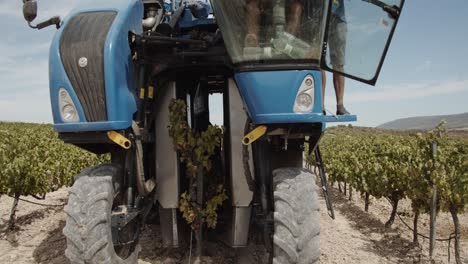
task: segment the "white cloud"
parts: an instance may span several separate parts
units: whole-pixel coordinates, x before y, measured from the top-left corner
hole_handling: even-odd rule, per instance
[[[48,42],[40,41],[34,41],[34,43],[28,42],[21,42],[20,40],[11,38],[4,43],[0,43],[0,52],[8,57],[17,56],[31,55],[32,54],[41,53],[49,50],[51,38]]]
[[[468,92],[468,80],[461,80],[459,81],[428,81],[410,82],[397,84],[385,85],[374,87],[358,87],[352,82],[348,83],[345,90],[344,103],[348,110],[355,114],[361,115],[363,120],[367,120],[369,113],[369,109],[365,109],[365,111],[360,113],[354,111],[356,108],[363,107],[370,104],[377,103],[381,105],[388,105],[392,101],[392,110],[388,110],[386,119],[391,120],[396,118],[395,106],[405,104],[409,102],[417,102],[420,98],[419,102],[427,100],[431,97],[443,95],[452,95],[452,97],[457,97],[457,94]],[[336,108],[336,101],[334,92],[332,88],[333,84],[330,82],[325,99],[325,107],[329,113],[334,113]],[[410,113],[408,112],[399,117],[405,117],[408,115],[429,115],[436,114],[439,112],[429,113]],[[364,123],[367,125],[377,125],[382,123],[380,119],[372,123]],[[416,108],[409,111],[419,111],[420,109]],[[382,115],[382,107],[379,112],[379,116]],[[464,110],[456,110],[459,111],[467,111],[466,106]]]
[[[74,0],[60,1],[52,1],[38,1],[38,16],[34,22],[40,21],[49,18],[49,17],[59,15],[63,17],[65,15],[76,5],[78,1]],[[22,0],[3,0],[0,4],[0,16],[10,16],[23,19],[22,10]]]
[[[0,44],[0,121],[51,122],[52,118],[49,95],[48,66],[48,53],[52,37],[55,32],[55,28],[51,27],[40,31],[29,28],[24,20],[22,13],[22,0],[0,0],[0,34],[4,37]],[[38,16],[33,23],[37,23],[57,14],[63,17],[77,4],[77,0],[58,1],[44,0],[38,2]]]
[[[365,102],[388,101],[406,100],[426,97],[438,95],[450,94],[468,91],[468,80],[463,80],[461,81],[451,81],[437,82],[433,81],[423,82],[405,83],[392,85],[388,85],[372,88],[372,90],[361,91],[345,94],[345,101],[350,103]],[[327,101],[333,99],[327,97]]]
[[[5,0],[1,2],[0,3],[0,16],[21,16],[22,14],[22,1],[15,1],[9,0]]]
[[[420,72],[430,70],[432,67],[432,62],[429,60],[427,60],[425,61],[414,69],[418,72]]]
[[[52,123],[52,117],[48,89],[43,89],[35,91],[33,86],[29,92],[16,93],[13,98],[0,98],[0,121],[15,121],[43,123]]]
[[[41,122],[51,122],[52,118],[50,104],[48,82],[48,69],[46,61],[38,62],[34,61],[26,64],[13,64],[8,67],[0,67],[0,81],[3,85],[0,88],[0,120],[6,121]]]

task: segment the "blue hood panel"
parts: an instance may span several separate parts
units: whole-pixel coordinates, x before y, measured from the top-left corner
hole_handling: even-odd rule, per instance
[[[302,123],[349,122],[356,121],[356,116],[352,115],[335,117],[322,115],[322,93],[321,89],[322,83],[321,76],[321,72],[317,70],[288,70],[286,71],[241,72],[235,75],[236,82],[249,114],[255,124],[294,123]],[[310,113],[296,113],[293,111],[295,99],[299,89],[303,81],[308,74],[314,78],[315,88],[314,96],[315,95],[313,108]]]
[[[62,26],[57,32],[52,42],[49,61],[50,91],[55,130],[59,132],[73,132],[126,129],[131,126],[133,115],[137,111],[136,99],[134,95],[135,89],[134,85],[133,66],[128,40],[128,32],[142,33],[143,2],[138,0],[101,0],[99,1],[83,1],[64,19]],[[99,120],[99,122],[91,122],[87,120],[83,107],[84,103],[80,101],[75,90],[70,81],[63,65],[60,50],[62,34],[74,17],[84,13],[96,13],[99,12],[115,12],[116,16],[109,30],[105,41],[103,54],[104,76],[95,76],[105,81],[105,107],[100,108],[108,112],[104,115],[108,120]],[[60,116],[58,100],[58,91],[61,88],[67,89],[77,109],[80,119],[80,123],[64,123]],[[100,17],[96,15],[98,24]],[[89,97],[85,100],[95,100]]]

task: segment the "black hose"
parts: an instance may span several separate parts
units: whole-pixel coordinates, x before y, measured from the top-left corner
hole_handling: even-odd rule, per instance
[[[18,198],[18,200],[32,204],[41,206],[50,207],[63,207],[67,204],[48,204],[35,202],[20,198]],[[16,199],[15,197],[8,195],[7,196],[11,198]]]
[[[249,161],[250,161],[250,155],[248,145],[243,145],[242,155],[243,161],[244,174],[250,191],[254,192],[255,190],[255,182],[253,178],[251,173]],[[244,135],[246,135],[250,130],[250,126],[251,122],[250,118],[247,118],[245,125],[244,131]]]

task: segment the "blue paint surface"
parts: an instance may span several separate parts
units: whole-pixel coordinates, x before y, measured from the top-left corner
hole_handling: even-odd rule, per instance
[[[58,31],[53,40],[50,48],[49,63],[49,77],[50,95],[53,118],[54,124],[64,123],[60,115],[58,99],[59,95],[59,89],[64,88],[69,94],[72,99],[74,104],[76,107],[80,122],[86,122],[85,114],[77,96],[69,80],[62,63],[60,53],[59,46],[62,29]]]
[[[179,22],[179,27],[182,29],[189,29],[197,26],[210,25],[215,25],[216,23],[215,19],[213,18],[207,18],[209,17],[199,19],[195,18],[189,8],[185,8],[185,9],[184,13]],[[210,9],[205,12],[209,14]]]
[[[137,110],[136,99],[133,92],[135,89],[134,85],[133,66],[131,58],[131,53],[128,42],[128,32],[132,31],[136,33],[142,33],[141,22],[143,15],[143,5],[142,1],[136,0],[103,0],[92,2],[84,2],[78,5],[64,20],[61,29],[56,33],[51,47],[49,65],[50,89],[52,109],[54,120],[54,127],[57,132],[75,132],[105,130],[112,130],[125,129],[131,126],[133,115]],[[67,76],[61,61],[59,49],[61,35],[69,20],[77,14],[89,12],[98,12],[101,11],[113,11],[118,13],[108,33],[104,47],[104,71],[108,122],[87,123],[85,117],[83,110]],[[58,97],[58,89],[65,88],[70,94],[76,106],[80,119],[80,123],[64,123],[59,114]]]
[[[235,75],[235,79],[237,83],[239,90],[250,116],[255,124],[292,123],[314,123],[337,122],[349,122],[356,121],[356,116],[352,115],[344,116],[324,116],[322,113],[322,94],[321,87],[322,83],[320,70],[290,70],[288,71],[243,72]],[[293,111],[295,99],[299,89],[304,79],[308,75],[312,75],[315,84],[314,97],[314,104],[311,113],[296,113]]]
[[[120,130],[124,127],[128,127],[128,121],[109,121],[107,122],[91,122],[69,123],[60,123],[54,125],[54,129],[59,132],[74,132],[95,131],[101,131]]]
[[[131,54],[128,42],[128,32],[141,33],[141,20],[143,16],[143,5],[141,1],[135,0],[102,0],[97,2],[85,2],[74,9],[64,21],[61,28],[57,33],[52,43],[50,55],[50,83],[51,99],[55,130],[59,132],[75,132],[117,130],[125,129],[131,126],[133,115],[137,110]],[[347,122],[356,121],[356,116],[323,116],[322,109],[321,73],[317,70],[278,70],[280,71],[243,72],[235,74],[235,79],[247,109],[254,123],[258,124],[293,123],[321,123],[324,129],[326,122]],[[61,35],[69,20],[75,15],[86,12],[97,12],[100,11],[116,11],[117,15],[106,38],[104,54],[104,67],[108,122],[87,122],[81,105],[73,89],[62,64],[59,51],[59,46]],[[311,113],[297,113],[293,111],[295,99],[299,88],[304,79],[308,75],[312,76],[315,84],[314,97],[314,104]],[[74,102],[81,121],[77,123],[64,123],[59,115],[58,92],[60,88],[66,89]],[[216,23],[211,19],[196,20],[187,8],[180,26],[192,27],[198,25]]]

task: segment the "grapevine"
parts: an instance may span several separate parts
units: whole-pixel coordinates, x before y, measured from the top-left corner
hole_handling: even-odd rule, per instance
[[[10,228],[14,228],[16,207],[20,196],[26,196],[43,197],[46,193],[54,191],[62,187],[71,185],[73,181],[73,176],[77,174],[83,168],[101,163],[106,159],[106,156],[98,156],[80,149],[72,145],[66,144],[59,140],[51,125],[41,124],[0,123],[0,195],[8,195],[15,198],[10,215]]]
[[[227,198],[223,185],[219,185],[205,177],[206,181],[212,183],[207,189],[205,193],[206,203],[202,204],[197,203],[197,177],[210,176],[212,173],[212,158],[215,153],[216,149],[220,149],[222,138],[222,129],[217,126],[210,125],[206,131],[198,132],[192,130],[189,126],[187,120],[186,105],[184,101],[180,100],[173,100],[169,106],[170,112],[170,120],[169,133],[173,140],[174,146],[179,154],[180,161],[184,163],[187,171],[187,175],[189,179],[189,185],[188,190],[181,195],[179,208],[184,218],[191,227],[195,230],[199,229],[200,225],[206,223],[209,228],[215,228],[217,223],[217,210]]]
[[[432,195],[432,184],[437,187],[439,196],[437,209],[451,213],[455,228],[455,258],[460,264],[460,228],[458,215],[466,211],[468,202],[468,140],[465,138],[448,136],[441,123],[432,131],[422,133],[398,132],[385,131],[367,128],[337,127],[329,129],[326,133],[320,144],[326,169],[331,182],[341,182],[365,196],[365,212],[368,208],[370,195],[378,199],[384,197],[390,200],[393,206],[391,215],[386,224],[387,228],[393,223],[397,210],[398,203],[401,199],[408,198],[411,202],[414,215],[413,242],[418,245],[418,234],[417,227],[419,215],[428,212]],[[433,143],[438,145],[437,153],[433,153]],[[313,157],[308,156],[309,164],[313,164]]]

